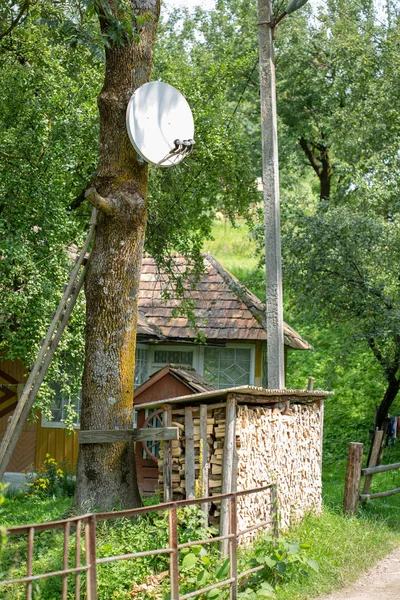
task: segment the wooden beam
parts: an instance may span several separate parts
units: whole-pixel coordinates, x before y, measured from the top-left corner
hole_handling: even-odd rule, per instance
[[[392,463],[394,464],[376,466],[374,467],[370,467],[363,469],[362,470],[361,474],[364,475],[372,475],[377,473],[388,472],[386,471],[396,470],[400,469],[400,463]]]
[[[380,492],[369,494],[361,494],[360,497],[361,500],[371,499],[387,497],[396,494],[400,493],[400,487],[384,492]]]
[[[234,454],[236,443],[236,401],[234,395],[229,394],[227,399],[226,408],[226,416],[225,435],[223,455],[222,480],[222,488],[221,493],[226,494],[232,492],[234,458]],[[220,528],[220,536],[226,536],[229,532],[229,501],[225,499],[221,501]],[[223,556],[227,556],[228,552],[228,540],[221,541],[221,552]]]
[[[186,407],[185,410],[185,480],[186,498],[188,499],[195,498],[195,467],[194,444],[193,412],[192,407]]]
[[[161,428],[146,428],[138,429],[116,430],[95,430],[79,431],[78,440],[80,444],[109,443],[137,441],[151,441],[174,440],[179,440],[179,429],[176,427],[163,427]]]

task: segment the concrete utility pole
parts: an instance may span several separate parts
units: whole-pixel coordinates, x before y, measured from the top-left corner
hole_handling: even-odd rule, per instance
[[[260,80],[263,167],[264,218],[265,232],[266,280],[266,325],[268,337],[267,344],[268,376],[268,389],[285,389],[284,357],[282,278],[280,222],[280,207],[277,120],[275,80],[275,65],[273,41],[274,29],[268,24],[273,22],[272,5],[272,0],[258,0]]]

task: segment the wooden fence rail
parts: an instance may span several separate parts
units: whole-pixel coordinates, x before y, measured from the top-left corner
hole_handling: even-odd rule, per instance
[[[170,565],[170,600],[184,600],[223,586],[230,586],[230,600],[236,600],[239,580],[263,568],[260,566],[238,574],[237,569],[237,549],[239,536],[268,526],[272,526],[272,536],[279,536],[276,495],[276,485],[270,484],[259,488],[204,498],[191,499],[114,512],[89,514],[54,522],[13,527],[7,529],[7,536],[27,534],[27,574],[23,577],[0,581],[0,587],[22,584],[26,586],[25,600],[32,600],[32,582],[51,577],[62,577],[62,600],[68,600],[68,576],[74,575],[74,600],[81,600],[81,574],[86,573],[86,600],[97,600],[97,566],[107,563],[141,557],[168,554]],[[124,518],[131,518],[152,512],[161,512],[168,511],[168,547],[100,558],[96,557],[96,526],[98,522]],[[230,569],[229,577],[223,581],[217,582],[207,587],[180,596],[179,587],[179,551],[192,546],[212,543],[225,540],[229,543]],[[229,530],[226,535],[178,544],[178,525],[177,510],[181,507],[220,501],[227,501],[229,508]],[[34,541],[36,532],[58,529],[63,530],[63,569],[46,573],[34,574]],[[268,504],[271,508],[271,520],[257,523],[243,530],[238,530],[237,517],[237,497],[264,492],[271,489],[271,500]],[[71,532],[75,532],[75,547],[74,566],[69,567],[69,553]],[[84,547],[84,561],[82,555],[82,543]]]
[[[350,443],[349,446],[345,485],[344,496],[343,509],[345,513],[355,514],[357,513],[359,501],[363,501],[367,499],[374,499],[386,497],[400,493],[400,487],[387,491],[372,493],[369,492],[372,476],[379,473],[400,469],[400,463],[395,463],[387,465],[369,466],[366,468],[362,469],[363,444],[359,443]],[[378,455],[379,446],[382,441],[382,436],[383,432],[380,431],[375,434],[378,441],[375,448],[372,449],[370,464],[375,462]],[[362,475],[366,477],[363,492],[360,494],[360,483]]]

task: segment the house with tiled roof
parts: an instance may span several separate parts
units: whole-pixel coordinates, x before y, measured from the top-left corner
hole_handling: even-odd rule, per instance
[[[204,257],[204,271],[191,290],[190,285],[190,268],[182,256],[174,256],[174,266],[178,274],[186,274],[187,288],[182,297],[178,298],[171,277],[160,271],[154,259],[148,256],[144,256],[139,295],[139,315],[136,376],[136,384],[140,385],[159,369],[168,363],[185,364],[193,367],[218,389],[243,385],[261,385],[266,383],[266,344],[265,305],[209,254]],[[285,351],[311,349],[310,345],[285,322],[284,327]],[[178,313],[184,299],[191,301],[191,316]]]
[[[265,322],[265,307],[262,302],[208,254],[204,258],[204,268],[198,279],[194,279],[191,267],[183,257],[174,255],[170,274],[161,271],[152,257],[144,256],[140,283],[135,380],[138,397],[148,388],[144,384],[149,380],[149,388],[168,391],[164,397],[172,397],[171,390],[172,381],[177,396],[189,393],[191,389],[201,392],[200,380],[215,389],[222,389],[250,385],[261,386],[266,384],[266,350],[267,334]],[[52,410],[53,419],[49,421],[43,416],[37,424],[27,424],[10,464],[16,472],[34,464],[39,465],[48,453],[59,461],[67,457],[71,463],[77,462],[77,435],[66,435],[64,422],[65,406],[70,400],[57,393]],[[6,429],[8,419],[17,401],[18,391],[24,382],[24,367],[17,361],[0,361],[0,412],[0,439]],[[310,349],[310,345],[288,325],[284,324],[285,352]],[[183,276],[183,293],[177,295],[174,276]],[[180,365],[181,371],[168,369],[168,375],[162,371],[167,365]],[[178,381],[181,376],[185,390],[178,391]],[[189,300],[190,312],[181,309]],[[161,371],[162,377],[154,374]],[[167,379],[170,384],[165,388]],[[76,405],[79,411],[79,399]]]

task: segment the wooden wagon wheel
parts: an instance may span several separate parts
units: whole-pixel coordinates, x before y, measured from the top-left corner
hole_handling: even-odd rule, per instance
[[[142,428],[154,428],[163,426],[163,409],[159,409],[150,413],[143,423]],[[151,442],[142,441],[142,444],[145,451],[149,458],[157,462],[158,458],[157,448],[159,448],[160,441],[155,440]]]

